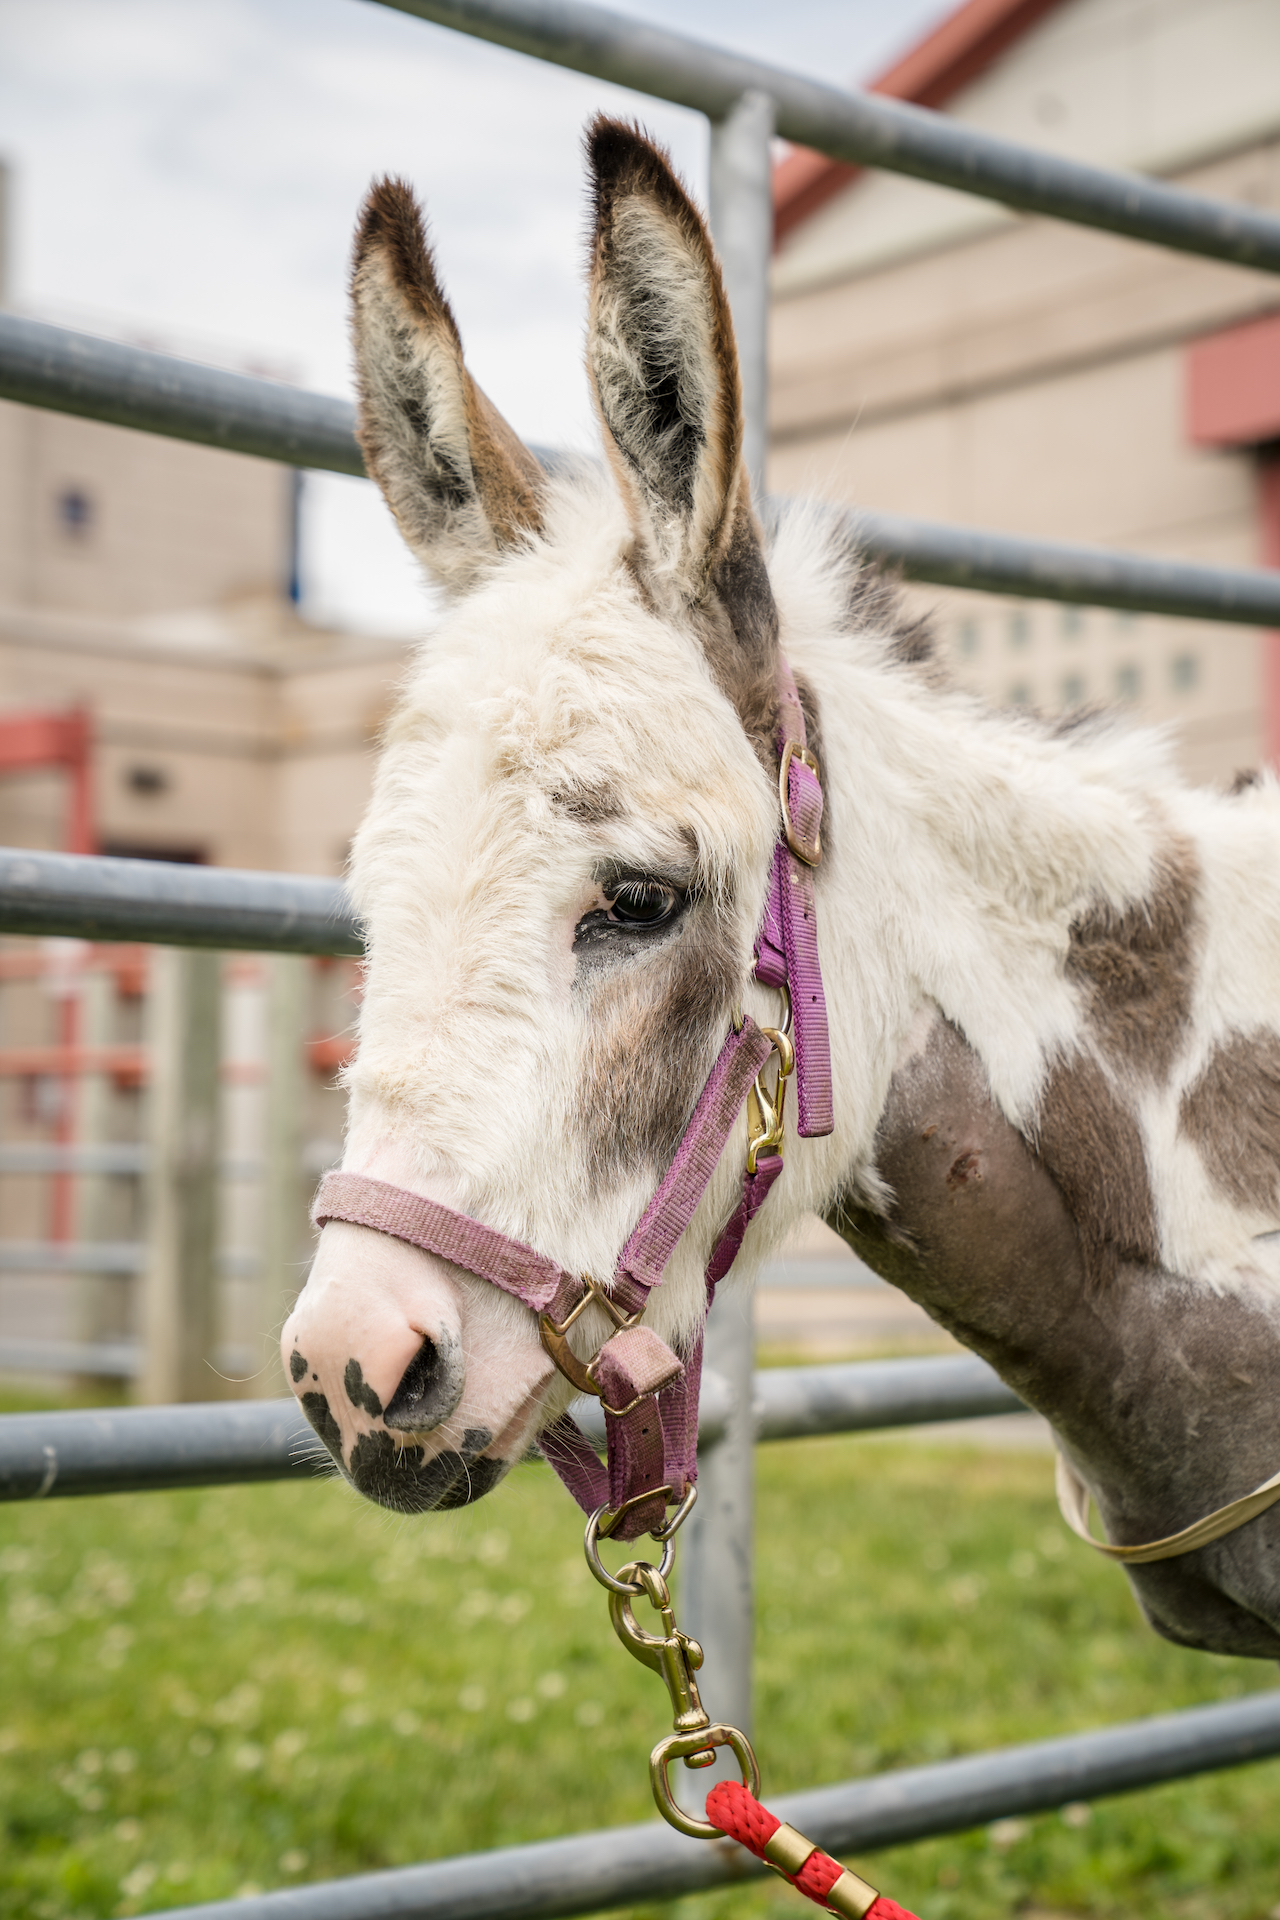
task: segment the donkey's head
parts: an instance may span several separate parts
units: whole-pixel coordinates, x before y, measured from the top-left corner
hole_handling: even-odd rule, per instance
[[[747,984],[776,825],[776,789],[770,776],[778,625],[742,460],[740,387],[729,310],[706,229],[662,156],[633,130],[601,120],[588,137],[594,192],[587,361],[611,471],[548,477],[471,379],[410,190],[387,180],[371,192],[357,235],[353,289],[363,451],[408,543],[449,597],[389,728],[371,805],[353,852],[352,889],[368,935],[368,970],[343,1167],[411,1190],[529,1243],[571,1271],[606,1277],[675,1148]],[[461,1505],[490,1489],[567,1399],[527,1308],[453,1265],[364,1227],[331,1220],[283,1338],[283,1356],[308,1415],[357,1489],[401,1511]],[[741,1169],[723,1166],[713,1180],[648,1318],[670,1343],[686,1342],[702,1314],[701,1270]],[[583,1316],[584,1351],[606,1331]]]

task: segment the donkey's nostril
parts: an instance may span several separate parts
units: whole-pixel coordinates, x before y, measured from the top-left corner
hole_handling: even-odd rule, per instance
[[[388,1428],[405,1431],[421,1431],[434,1428],[454,1411],[461,1398],[465,1381],[460,1342],[446,1334],[434,1340],[426,1338],[406,1370],[385,1410],[384,1421]]]

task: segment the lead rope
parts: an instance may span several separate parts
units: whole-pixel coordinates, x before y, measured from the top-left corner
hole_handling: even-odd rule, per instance
[[[712,1721],[701,1703],[695,1676],[703,1661],[702,1647],[677,1627],[668,1582],[675,1558],[675,1533],[694,1503],[688,1497],[672,1520],[652,1534],[663,1546],[660,1566],[641,1560],[627,1562],[614,1576],[602,1564],[598,1545],[623,1518],[602,1508],[588,1519],[584,1539],[585,1559],[594,1578],[609,1591],[609,1616],[616,1635],[632,1656],[659,1674],[667,1686],[673,1712],[673,1733],[654,1745],[649,1761],[650,1783],[659,1812],[677,1830],[694,1839],[733,1838],[814,1903],[847,1920],[917,1920],[915,1916],[878,1891],[759,1802],[760,1771],[752,1745],[741,1729]],[[678,1758],[691,1770],[712,1765],[718,1746],[731,1750],[743,1779],[718,1783],[706,1797],[705,1820],[689,1814],[676,1801],[669,1780],[669,1766]],[[638,1625],[632,1602],[645,1597],[660,1617],[662,1632],[656,1635]]]

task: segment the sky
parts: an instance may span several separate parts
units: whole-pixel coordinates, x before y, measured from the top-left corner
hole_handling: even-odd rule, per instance
[[[475,376],[528,441],[588,448],[595,435],[582,365],[584,185],[579,142],[586,119],[600,108],[636,117],[666,145],[696,196],[705,196],[708,127],[701,116],[438,28],[368,0],[0,0],[0,157],[10,169],[6,280],[10,305],[32,316],[345,394],[352,391],[346,308],[346,264],[356,212],[371,178],[389,171],[405,176],[426,204],[441,267]],[[946,0],[649,0],[628,10],[661,25],[829,80],[868,80],[953,7]],[[429,604],[385,510],[368,482],[307,476],[302,571],[307,612],[320,620],[381,633],[421,629]]]

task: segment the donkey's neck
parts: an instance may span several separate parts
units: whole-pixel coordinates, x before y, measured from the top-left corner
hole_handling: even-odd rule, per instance
[[[1158,790],[1171,781],[1157,742],[1105,728],[1057,736],[1038,723],[987,712],[968,696],[927,684],[918,673],[877,660],[850,659],[847,638],[842,659],[828,646],[796,661],[813,683],[821,713],[829,819],[818,909],[833,1040],[844,1167],[855,1175],[867,1165],[896,1062],[911,1048],[920,1019],[935,1010],[963,1034],[980,1060],[999,1110],[1017,1127],[1032,1123],[1049,1061],[1076,1048],[1083,1026],[1079,992],[1064,970],[1072,923],[1089,904],[1120,908],[1147,892],[1162,832]]]

